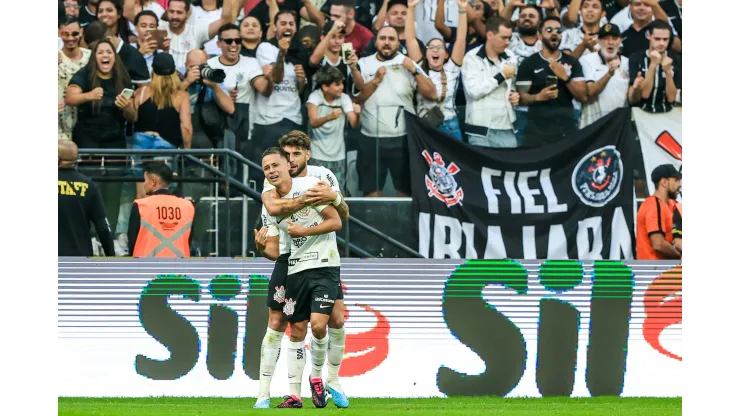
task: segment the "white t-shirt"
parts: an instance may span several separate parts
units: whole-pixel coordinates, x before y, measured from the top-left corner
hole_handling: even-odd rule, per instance
[[[170,40],[170,53],[174,59],[176,67],[184,67],[188,51],[196,49],[200,49],[204,43],[208,41],[208,34],[209,28],[207,24],[201,25],[196,25],[186,22],[184,31],[178,35],[174,34],[170,29],[169,22],[159,21],[159,29],[167,29]]]
[[[200,6],[193,5],[191,8],[192,12],[188,20],[188,24],[205,25],[207,26],[221,18],[222,8],[211,11],[206,11]],[[217,35],[214,38],[205,43],[205,51],[209,56],[216,55],[221,55],[222,53],[221,49],[217,47]],[[243,19],[244,15],[243,9],[242,9],[237,20]]]
[[[252,101],[253,91],[251,81],[256,77],[264,74],[258,65],[256,59],[251,57],[239,56],[238,61],[232,65],[226,65],[221,62],[219,55],[208,60],[207,63],[211,68],[224,70],[226,77],[222,84],[230,91],[235,88],[238,90],[236,103],[248,104]]]
[[[287,119],[297,124],[302,124],[301,103],[298,87],[298,80],[295,70],[295,66],[291,63],[284,63],[284,78],[282,83],[274,85],[273,92],[268,98],[259,93],[255,93],[254,108],[254,123],[264,125],[269,125],[280,122],[283,119]],[[274,65],[278,57],[279,49],[270,43],[262,42],[258,47],[256,52],[259,69],[268,64]]]
[[[572,52],[581,44],[583,39],[585,35],[583,31],[582,27],[573,28],[563,31],[561,43],[559,49],[562,50],[569,50]],[[585,56],[592,53],[588,48],[585,48],[581,56]],[[600,45],[596,42],[595,49],[597,52],[600,48]]]
[[[604,89],[594,101],[589,103],[583,104],[581,115],[581,128],[595,121],[616,109],[628,106],[627,96],[630,84],[629,61],[627,57],[620,56],[620,67],[609,80]],[[583,57],[579,61],[582,66],[585,79],[587,83],[596,82],[602,78],[608,71],[608,65],[603,60],[599,53],[594,53]]]
[[[430,109],[440,104],[442,112],[447,120],[457,117],[455,106],[455,95],[457,91],[459,81],[462,67],[454,63],[450,58],[443,66],[446,78],[446,94],[444,102],[432,101],[426,100],[417,90],[416,97],[417,106],[416,111],[417,115],[422,116]],[[442,97],[442,75],[441,71],[435,71],[430,68],[428,76],[434,84],[437,92],[437,97]]]
[[[517,56],[518,60],[518,64],[521,65],[522,61],[526,58],[542,50],[542,44],[541,40],[537,39],[533,45],[529,45],[522,39],[520,34],[515,32],[512,35],[508,49],[509,49]]]
[[[290,238],[290,252],[288,276],[304,270],[327,267],[340,267],[340,262],[335,233],[331,232],[314,236]],[[284,233],[287,234],[288,220],[304,227],[313,227],[322,223],[324,219],[321,213],[329,204],[323,204],[315,206],[308,206],[284,218],[278,218],[266,215],[267,211],[264,207],[262,212],[268,228],[268,236],[278,236]],[[298,198],[309,189],[319,182],[318,178],[307,176],[292,179],[292,186],[290,191],[284,198]]]
[[[406,135],[406,128],[404,110],[414,113],[413,100],[417,85],[414,75],[401,65],[407,56],[397,53],[392,59],[385,61],[377,60],[378,53],[359,59],[358,63],[364,82],[367,83],[374,78],[377,71],[381,66],[386,66],[386,73],[382,81],[371,96],[366,100],[361,116],[361,131],[365,136],[378,138],[387,137],[397,137]],[[414,64],[420,72],[424,73],[418,65]]]
[[[344,160],[346,156],[344,132],[347,118],[346,114],[354,111],[353,105],[350,98],[347,94],[343,93],[339,99],[335,99],[331,104],[327,102],[321,89],[320,88],[313,91],[308,97],[307,104],[314,104],[317,108],[319,117],[323,117],[330,114],[334,109],[338,108],[343,111],[338,118],[327,122],[317,128],[309,128],[309,133],[311,137],[311,147],[312,157],[322,161],[339,161]]]
[[[435,29],[435,19],[437,7],[437,0],[421,0],[421,4],[416,7],[415,18],[416,37],[424,44],[427,44],[431,39],[436,38],[442,39],[442,35]],[[458,8],[456,0],[444,0],[445,11],[444,16],[444,22],[447,27],[457,27],[458,23]]]
[[[158,19],[159,20],[161,20],[165,12],[165,9],[156,1],[152,1],[143,7],[143,10],[148,10],[154,12]]]

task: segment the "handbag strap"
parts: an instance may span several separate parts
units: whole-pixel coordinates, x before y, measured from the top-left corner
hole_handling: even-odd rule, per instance
[[[447,93],[447,79],[444,67],[442,67],[440,74],[441,75],[442,83],[442,94],[438,102],[439,104],[443,103],[446,97]]]

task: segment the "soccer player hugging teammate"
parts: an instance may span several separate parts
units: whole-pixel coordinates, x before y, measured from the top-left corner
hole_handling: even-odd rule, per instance
[[[344,351],[345,334],[343,327],[344,306],[339,277],[339,258],[334,232],[342,228],[338,210],[348,213],[340,192],[330,189],[323,191],[318,178],[309,175],[306,163],[311,151],[291,143],[290,134],[280,139],[284,149],[292,150],[290,172],[286,153],[278,148],[268,149],[263,159],[264,172],[268,182],[263,193],[264,206],[262,216],[265,225],[255,236],[258,248],[267,258],[278,259],[269,285],[268,302],[270,309],[270,321],[263,345],[260,389],[255,407],[269,407],[269,386],[278,356],[286,319],[291,323],[291,340],[288,358],[290,394],[279,407],[302,407],[300,396],[301,379],[305,362],[303,345],[305,337],[307,319],[311,318],[313,337],[311,344],[312,370],[310,378],[313,402],[318,407],[325,407],[327,395],[321,378],[323,365],[328,353],[328,371],[327,386],[336,406],[347,407],[349,403],[338,381],[338,374]],[[311,147],[307,137],[293,137],[294,141],[307,141],[306,146]],[[333,174],[324,168],[309,166],[326,172]],[[335,202],[325,196],[335,194]],[[272,217],[270,211],[279,214]],[[288,205],[274,202],[288,202]]]

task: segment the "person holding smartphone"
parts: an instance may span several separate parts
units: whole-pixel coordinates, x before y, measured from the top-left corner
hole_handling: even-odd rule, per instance
[[[125,121],[133,122],[137,118],[132,98],[123,93],[125,89],[133,90],[133,84],[111,41],[104,39],[97,42],[93,48],[88,64],[73,76],[67,88],[64,104],[78,108],[78,118],[73,130],[72,138],[79,148],[126,149],[124,129]],[[110,224],[117,224],[122,183],[118,182],[104,182],[100,187],[106,206],[106,212]],[[109,174],[117,167],[115,163],[107,162],[105,166]]]
[[[578,59],[559,50],[563,29],[559,18],[546,17],[540,26],[539,33],[543,48],[540,52],[523,60],[518,70],[516,84],[520,94],[520,104],[529,107],[527,125],[524,134],[524,147],[533,147],[558,141],[578,129],[574,111],[573,100],[583,103],[588,97],[583,71]]]

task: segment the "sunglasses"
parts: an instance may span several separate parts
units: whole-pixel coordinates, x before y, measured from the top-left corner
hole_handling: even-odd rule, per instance
[[[548,27],[544,29],[544,30],[549,33],[552,33],[553,31],[559,34],[560,34],[563,32],[563,28],[561,27],[556,28],[552,27]]]
[[[80,35],[80,33],[79,31],[76,31],[72,32],[62,32],[62,37],[67,37],[71,36],[72,37],[76,37]]]
[[[220,38],[219,40],[229,45],[236,43],[236,44],[240,44],[242,40],[241,38]]]

